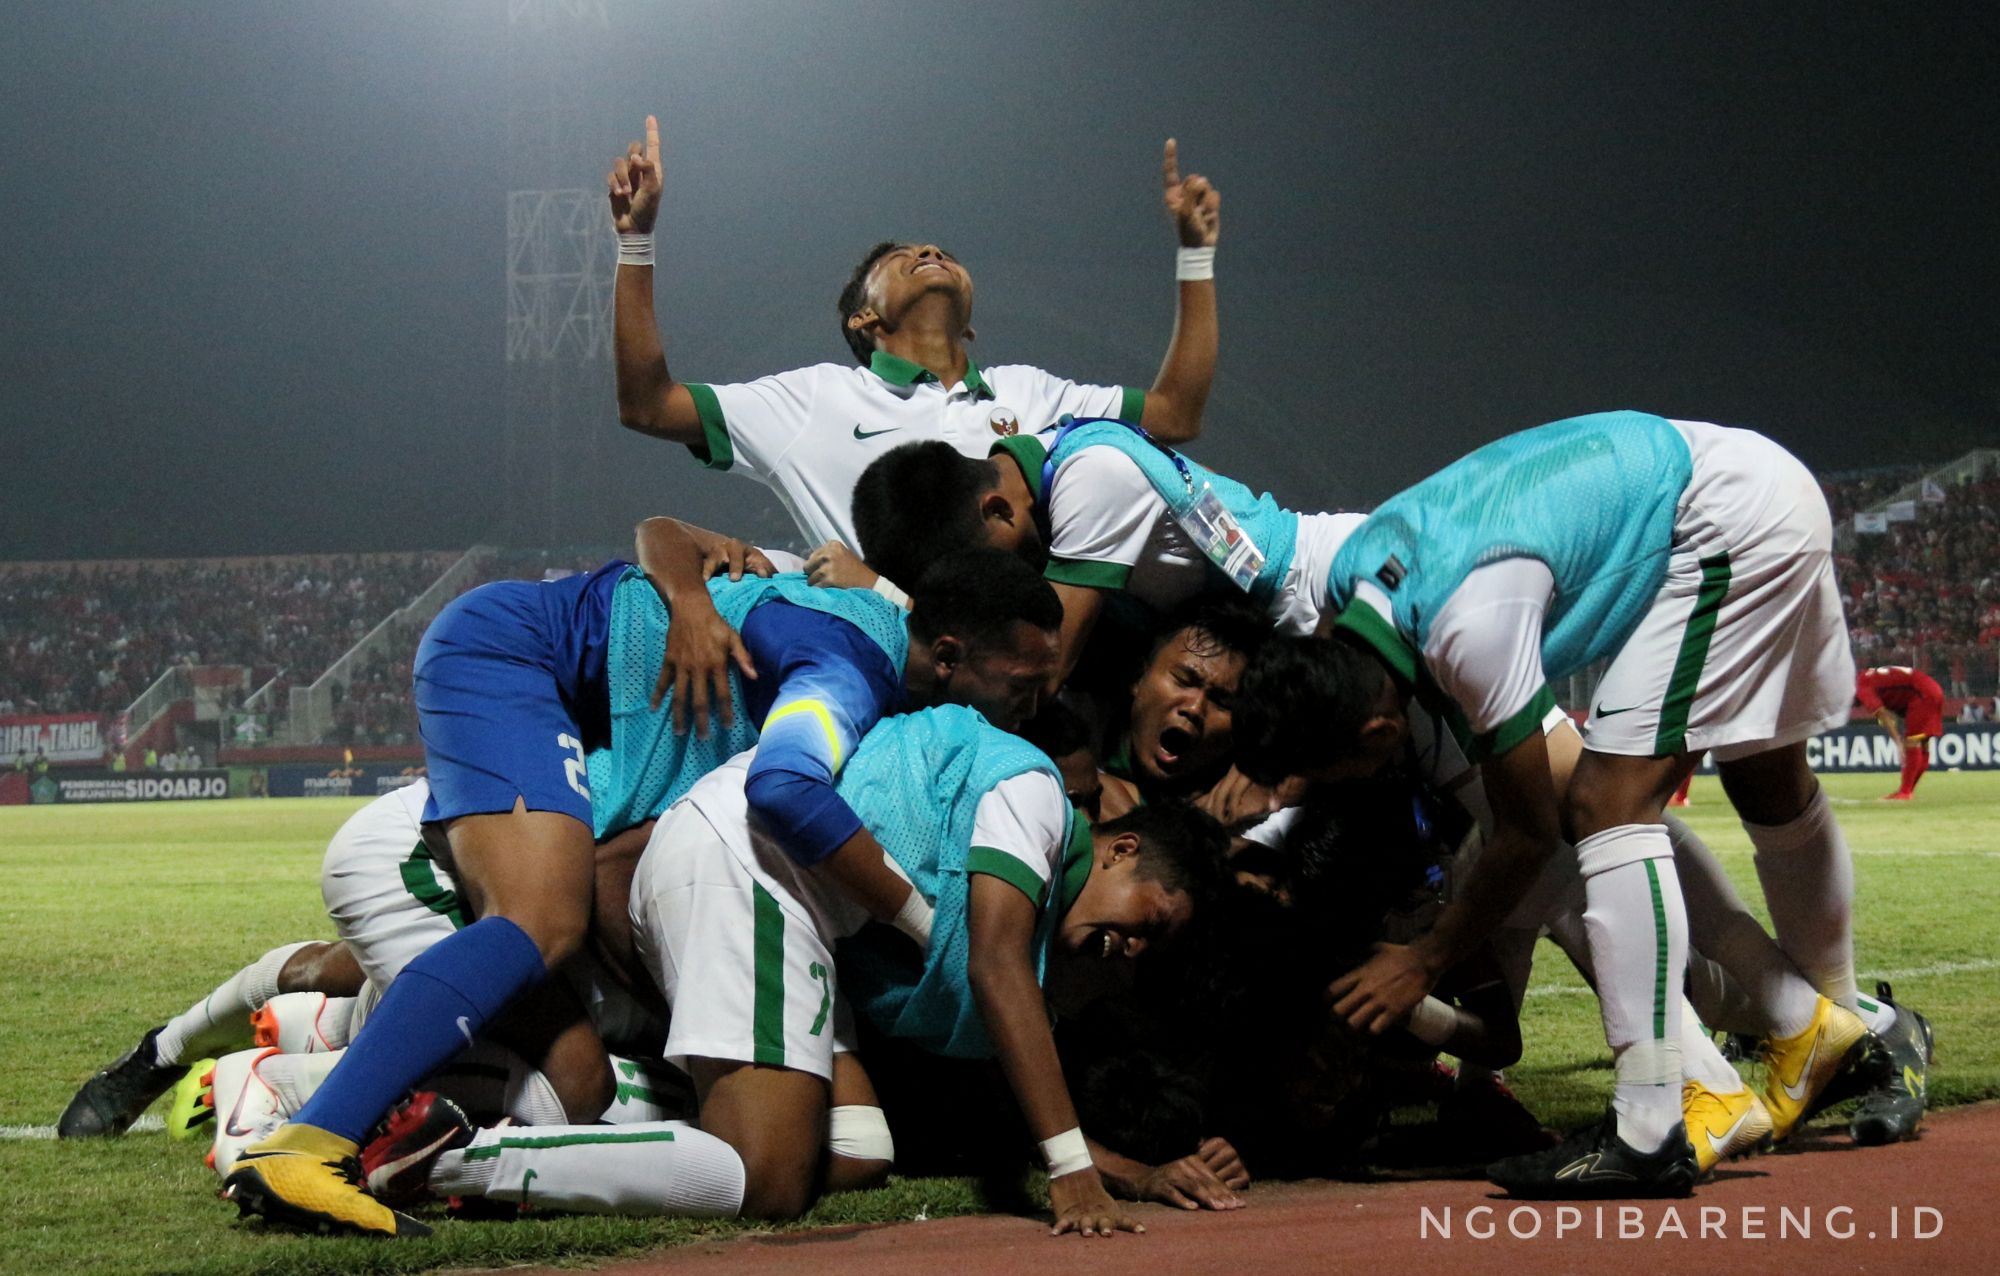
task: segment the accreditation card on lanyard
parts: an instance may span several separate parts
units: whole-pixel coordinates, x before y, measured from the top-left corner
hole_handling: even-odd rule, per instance
[[[1267,557],[1204,478],[1198,484],[1188,463],[1177,451],[1158,442],[1140,426],[1111,418],[1065,419],[1049,445],[1043,480],[1043,492],[1051,490],[1056,467],[1053,455],[1068,431],[1102,420],[1125,426],[1165,454],[1172,462],[1185,486],[1188,500],[1184,508],[1173,501],[1167,502],[1173,517],[1199,551],[1242,591],[1248,592],[1262,571]]]

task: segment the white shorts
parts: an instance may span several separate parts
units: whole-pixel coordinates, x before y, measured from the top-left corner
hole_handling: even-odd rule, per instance
[[[466,923],[450,873],[433,861],[421,838],[421,815],[429,794],[428,784],[421,780],[375,799],[351,816],[330,840],[322,867],[321,889],[325,906],[342,939],[349,945],[370,983],[383,990],[413,958]]]
[[[429,794],[427,783],[420,780],[373,800],[350,817],[330,840],[322,868],[322,895],[327,911],[378,996],[416,956],[469,923],[449,870],[435,862],[421,838],[421,815]],[[565,966],[563,970],[607,1044],[630,1047],[658,1042],[665,1029],[656,1016],[585,954]]]
[[[831,1081],[833,1054],[853,1048],[851,1022],[837,990],[829,929],[799,890],[779,879],[791,875],[751,868],[698,806],[683,798],[660,818],[633,878],[630,904],[635,946],[671,1009],[664,1058],[685,1071],[691,1058],[710,1058],[800,1070]],[[747,842],[747,828],[737,827],[733,836]]]
[[[1777,444],[1751,431],[1676,421],[1693,454],[1693,474],[1677,510],[1667,576],[1649,609],[1608,666],[1583,731],[1587,749],[1629,757],[1711,752],[1723,762],[1802,741],[1847,722],[1856,673],[1833,567],[1831,518],[1818,484],[1802,464]]]

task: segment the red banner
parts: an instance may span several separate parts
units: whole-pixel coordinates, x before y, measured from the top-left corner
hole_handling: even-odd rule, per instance
[[[100,763],[104,761],[108,744],[104,716],[95,714],[0,716],[0,767],[11,767],[25,754],[30,761],[40,752],[50,763]]]

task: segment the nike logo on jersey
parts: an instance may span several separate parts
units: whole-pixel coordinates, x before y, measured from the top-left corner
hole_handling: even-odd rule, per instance
[[[857,422],[853,431],[853,437],[858,441],[864,441],[880,435],[896,431],[902,427],[889,427],[884,429],[869,431],[864,431]]]
[[[475,1044],[474,1037],[469,1025],[469,1019],[465,1016],[458,1016],[456,1020],[456,1026],[469,1046]]]
[[[1603,1152],[1591,1152],[1557,1171],[1554,1177],[1558,1179],[1573,1179],[1578,1182],[1588,1182],[1622,1180],[1631,1181],[1636,1179],[1636,1175],[1620,1170],[1599,1168]]]
[[[1600,703],[1594,710],[1595,717],[1606,718],[1631,711],[1642,706],[1636,705],[1623,707],[1616,709],[1605,709]]]

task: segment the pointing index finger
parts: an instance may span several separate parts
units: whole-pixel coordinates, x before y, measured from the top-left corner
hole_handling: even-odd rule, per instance
[[[1177,158],[1177,141],[1169,137],[1164,144],[1162,167],[1163,186],[1170,188],[1178,184],[1180,180]]]
[[[646,157],[655,164],[659,163],[661,152],[660,130],[657,117],[649,114],[646,118]]]

